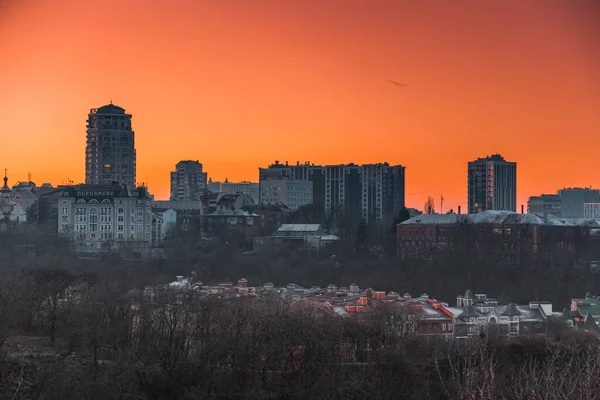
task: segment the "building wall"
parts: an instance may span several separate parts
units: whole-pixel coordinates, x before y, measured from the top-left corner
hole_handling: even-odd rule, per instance
[[[86,163],[86,184],[110,184],[114,182],[121,184],[126,184],[132,187],[136,187],[136,161],[135,136],[131,124],[132,114],[126,114],[124,109],[111,104],[90,111],[87,122]]]
[[[293,213],[287,211],[265,208],[263,209],[256,209],[252,211],[256,214],[259,215],[260,235],[264,236],[268,236],[274,233],[282,224],[289,223],[293,217]]]
[[[207,223],[208,233],[227,241],[241,240],[250,243],[252,242],[253,238],[259,236],[260,228],[260,220],[257,215],[251,216],[221,215],[214,214],[206,216],[208,224]]]
[[[553,215],[557,217],[561,217],[561,199],[559,195],[543,194],[539,196],[532,196],[528,199],[527,210],[528,213],[538,213],[542,214]]]
[[[164,211],[158,212],[153,212],[152,219],[152,245],[157,246],[161,244],[165,239],[168,233],[176,228],[177,220],[177,213],[174,209],[169,209]]]
[[[397,251],[402,257],[427,256],[436,251],[452,248],[461,248],[475,252],[501,254],[516,261],[522,256],[534,256],[557,251],[572,252],[577,250],[575,241],[581,228],[577,227],[547,226],[528,224],[464,224],[458,223],[456,224],[433,224],[429,225],[421,224],[398,224],[397,229]]]
[[[303,205],[312,203],[312,182],[305,180],[277,179],[264,179],[260,183],[261,204],[270,205],[285,205],[291,209],[296,209]]]
[[[197,161],[185,160],[187,161],[180,161],[176,166],[176,170],[171,173],[171,183],[170,200],[175,201],[184,201],[199,200],[202,195],[207,189],[207,173],[203,172],[203,165]]]
[[[584,218],[584,203],[600,203],[600,190],[587,188],[569,188],[558,191],[561,199],[561,217],[566,218]]]
[[[249,196],[253,200],[254,204],[259,204],[259,183],[248,182],[244,182],[234,183],[225,182],[220,184],[220,192],[227,194],[244,194]]]
[[[600,217],[600,203],[584,203],[584,207],[583,211],[584,213],[583,217],[587,219],[599,219]]]
[[[196,211],[202,213],[203,209],[203,205],[201,200],[177,201],[156,200],[158,201],[153,201],[153,207],[155,208],[172,209],[176,211]]]
[[[143,189],[128,191],[129,196],[124,195],[121,187],[108,185],[79,185],[65,188],[63,195],[59,200],[58,226],[59,234],[63,235],[73,242],[78,251],[99,252],[105,250],[113,250],[128,246],[139,249],[149,247],[152,239],[151,234],[152,224],[151,199]]]
[[[265,204],[275,204],[279,197],[274,191],[283,190],[283,184],[273,183],[286,180],[307,181],[312,182],[312,203],[322,205],[327,214],[338,216],[346,216],[356,220],[363,218],[376,218],[380,220],[389,215],[397,215],[405,205],[405,166],[391,166],[385,163],[364,165],[348,164],[317,166],[308,163],[295,165],[281,164],[277,162],[267,168],[259,168],[260,184],[260,203]]]

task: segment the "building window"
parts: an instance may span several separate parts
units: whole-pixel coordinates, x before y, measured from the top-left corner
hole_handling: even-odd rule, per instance
[[[118,213],[121,214],[123,214],[124,213],[124,209],[121,207],[118,208]]]

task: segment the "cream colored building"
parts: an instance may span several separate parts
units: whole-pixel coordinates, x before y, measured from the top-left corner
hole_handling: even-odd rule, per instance
[[[135,252],[139,252],[151,246],[152,240],[152,197],[144,186],[132,189],[125,185],[83,185],[67,186],[58,204],[58,232],[71,240],[78,251],[92,252],[111,251],[128,248]]]

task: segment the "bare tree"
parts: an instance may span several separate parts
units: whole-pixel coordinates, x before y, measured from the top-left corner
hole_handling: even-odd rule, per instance
[[[424,205],[424,214],[434,214],[435,212],[435,200],[432,198],[434,197],[429,196],[426,201]]]

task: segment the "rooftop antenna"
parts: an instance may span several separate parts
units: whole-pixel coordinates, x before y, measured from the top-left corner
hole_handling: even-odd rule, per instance
[[[28,172],[28,182],[31,182],[32,180],[32,176],[31,172]]]

